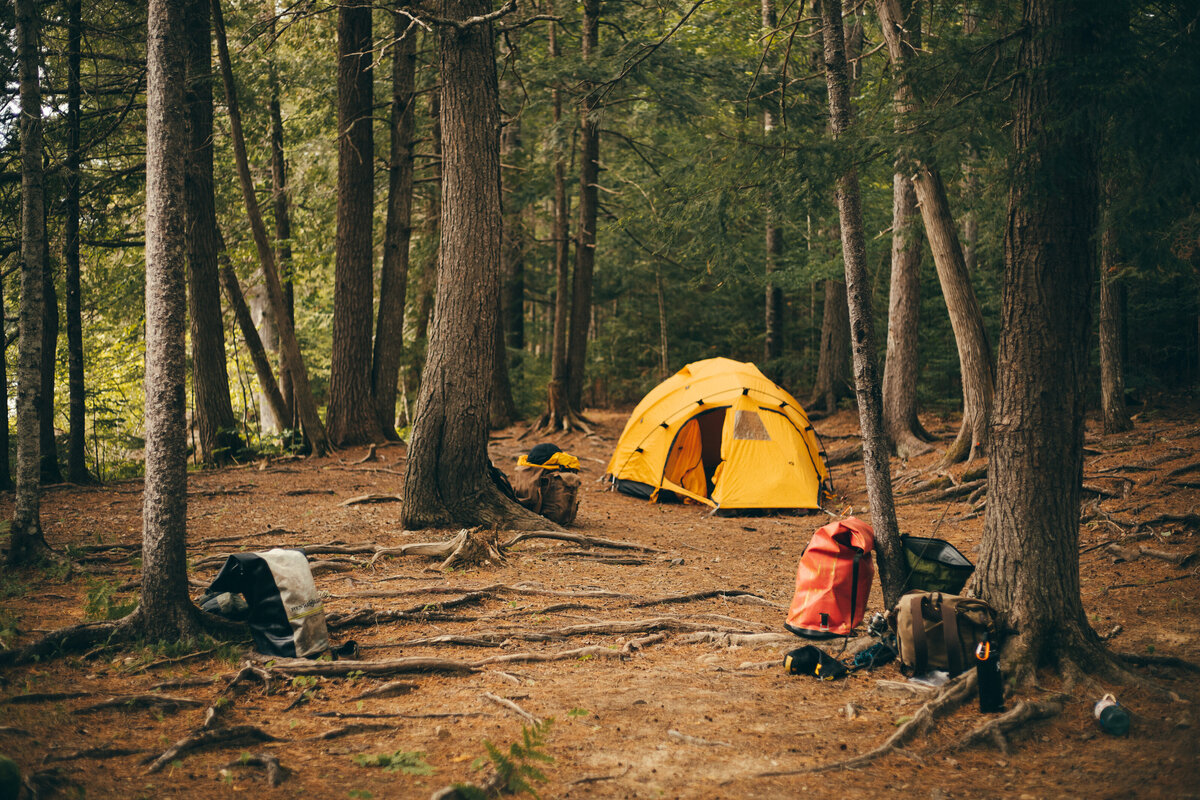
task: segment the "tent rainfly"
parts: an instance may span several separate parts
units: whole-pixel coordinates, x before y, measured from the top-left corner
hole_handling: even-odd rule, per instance
[[[684,497],[720,510],[786,508],[817,509],[832,487],[823,458],[824,452],[802,406],[788,393],[763,375],[755,365],[719,357],[691,363],[650,391],[636,407],[626,425],[606,471],[617,491],[654,501]]]

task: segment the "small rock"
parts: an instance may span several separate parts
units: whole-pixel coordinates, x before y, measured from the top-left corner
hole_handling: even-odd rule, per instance
[[[852,702],[848,702],[843,709],[847,720],[854,720],[859,714],[859,710]]]
[[[442,726],[437,726],[435,729],[435,734],[436,738],[441,739],[447,739],[451,738],[451,734],[449,730],[448,730]]]
[[[1175,724],[1175,729],[1187,729],[1191,727],[1192,723],[1189,715],[1184,713]]]

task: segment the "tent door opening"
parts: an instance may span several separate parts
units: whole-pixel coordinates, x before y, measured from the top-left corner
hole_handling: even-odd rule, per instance
[[[710,497],[714,488],[713,476],[722,459],[722,435],[727,407],[706,410],[691,418],[680,428],[671,447],[664,471],[664,478],[701,497]]]

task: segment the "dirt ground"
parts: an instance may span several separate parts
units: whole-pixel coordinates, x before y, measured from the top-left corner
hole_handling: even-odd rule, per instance
[[[714,517],[695,505],[654,505],[608,491],[600,476],[625,418],[621,413],[597,411],[598,437],[567,436],[556,443],[583,461],[584,494],[576,532],[639,544],[651,550],[612,550],[536,538],[513,546],[506,563],[441,573],[429,558],[323,554],[315,576],[331,616],[361,609],[408,610],[390,622],[333,629],[335,642],[356,639],[366,661],[425,656],[477,666],[470,672],[277,680],[269,694],[252,681],[222,710],[223,725],[256,725],[278,741],[225,743],[179,756],[155,774],[143,764],[198,728],[247,654],[247,644],[196,654],[175,648],[105,648],[0,672],[0,749],[65,797],[110,798],[425,798],[451,783],[484,779],[490,771],[485,740],[506,751],[530,723],[517,712],[552,720],[539,749],[553,761],[531,761],[547,778],[534,786],[543,798],[1049,798],[1200,797],[1197,674],[1168,668],[1145,668],[1142,673],[1175,696],[1143,686],[1076,686],[1061,716],[1022,728],[1005,753],[990,744],[959,750],[955,743],[985,720],[973,703],[953,713],[925,737],[861,770],[763,778],[763,773],[804,769],[871,750],[920,707],[923,696],[883,682],[905,681],[894,664],[832,683],[785,674],[781,654],[803,642],[793,637],[738,637],[781,633],[801,551],[826,514]],[[1152,556],[1134,557],[1139,546],[1180,557],[1200,550],[1200,417],[1194,406],[1145,410],[1132,433],[1101,438],[1090,426],[1080,564],[1084,604],[1095,628],[1119,651],[1200,660],[1200,580],[1194,558],[1183,566]],[[404,450],[399,446],[379,449],[380,461],[356,464],[366,449],[342,451],[335,458],[266,462],[190,476],[189,555],[197,594],[215,575],[223,555],[235,550],[325,544],[394,546],[446,538],[451,532],[405,532],[398,501],[343,505],[354,496],[400,492]],[[76,550],[83,565],[68,577],[56,569],[2,575],[0,633],[10,648],[56,628],[136,601],[137,550]],[[95,488],[55,487],[44,495],[42,519],[52,547],[135,544],[141,539],[140,483]],[[966,497],[945,499],[940,490],[912,493],[936,457],[892,463],[902,530],[949,539],[971,559],[977,555],[984,522]],[[1092,721],[1091,705],[1109,689],[1132,711],[1129,738],[1107,737]],[[834,467],[838,513],[868,516],[860,463]],[[831,454],[857,442],[857,418],[846,411],[815,424]],[[154,693],[194,701],[179,708],[91,707],[109,698]],[[263,769],[229,765],[245,753],[274,755],[291,774],[277,787],[268,786]],[[508,470],[527,446],[512,429],[495,435],[492,460]],[[359,763],[399,751],[423,753],[416,774]],[[714,590],[755,594],[637,606],[643,601]],[[479,662],[498,656],[558,653],[588,648],[563,660]],[[392,679],[415,687],[398,697],[358,697]],[[1057,675],[1042,671],[1043,698],[1063,686]],[[949,437],[954,422],[926,418],[927,427]],[[1118,542],[1133,560],[1120,560],[1104,547]],[[0,518],[12,517],[10,493],[0,499]],[[867,613],[883,609],[876,584]]]

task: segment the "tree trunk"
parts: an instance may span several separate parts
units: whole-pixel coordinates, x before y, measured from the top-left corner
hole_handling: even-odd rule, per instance
[[[213,175],[213,115],[210,7],[208,0],[188,0],[185,4],[187,41],[185,101],[189,136],[187,169],[184,181],[188,298],[192,354],[193,390],[198,438],[198,461],[207,464],[225,464],[241,450],[242,444],[231,403],[226,362],[224,331],[219,294],[217,228]]]
[[[187,471],[185,404],[185,346],[184,327],[186,318],[184,185],[188,148],[184,99],[186,39],[185,0],[150,0],[147,51],[146,238],[145,477],[143,515],[143,577],[141,601],[138,612],[143,632],[152,640],[192,639],[198,632],[197,613],[188,596],[186,549]]]
[[[80,166],[81,48],[82,26],[81,0],[68,0],[68,76],[67,145],[65,179],[65,219],[64,223],[65,301],[68,365],[68,425],[67,480],[77,484],[91,483],[92,479],[86,465],[86,406],[82,325],[79,227],[80,219]],[[4,441],[0,443],[0,451],[7,466],[7,419],[4,419]],[[7,473],[5,468],[0,484],[6,483]]]
[[[883,425],[881,391],[877,368],[871,305],[871,288],[866,266],[865,244],[857,170],[851,166],[837,178],[836,198],[839,214],[852,338],[856,394],[862,432],[864,470],[885,605],[892,607],[899,599],[906,573],[893,502],[887,437]],[[826,81],[829,99],[831,130],[836,140],[849,132],[853,122],[847,75],[840,0],[821,0]]]
[[[595,111],[597,102],[593,87],[588,86],[580,110],[581,144],[579,227],[577,234],[574,280],[567,357],[567,397],[570,408],[577,411],[582,409],[582,394],[586,369],[587,340],[590,317],[598,209],[599,141],[599,129]],[[581,37],[583,61],[588,62],[599,45],[599,24],[600,0],[584,0],[584,13]]]
[[[431,126],[431,144],[433,152],[433,187],[429,197],[429,206],[424,217],[425,236],[433,240],[432,252],[422,265],[417,275],[416,306],[413,339],[414,356],[410,361],[407,373],[406,390],[414,396],[419,395],[420,377],[424,365],[429,326],[434,304],[434,290],[437,279],[437,267],[440,244],[442,181],[442,146],[440,89],[436,86],[429,91],[429,114]],[[410,415],[407,423],[411,426],[413,420]]]
[[[656,270],[655,275],[655,284],[659,321],[660,343],[660,381],[670,376],[668,346],[668,324],[664,283],[660,271]]]
[[[372,113],[372,33],[370,0],[340,0],[338,7],[338,138],[337,229],[331,366],[326,420],[329,437],[335,447],[382,440],[383,436],[371,391],[373,286],[372,243],[374,156]]]
[[[513,398],[509,371],[508,356],[505,340],[505,328],[502,322],[504,311],[504,297],[502,292],[498,297],[496,330],[495,335],[494,366],[492,371],[489,407],[489,429],[496,430],[507,427],[515,421],[517,412]]]
[[[556,137],[554,159],[554,219],[553,223],[555,294],[550,351],[551,355],[551,379],[547,387],[547,408],[535,428],[550,431],[569,431],[576,419],[567,400],[568,354],[568,324],[571,300],[570,264],[569,199],[566,187],[566,156],[561,140]],[[562,107],[561,91],[556,85],[552,90],[553,121],[556,127],[561,123]],[[557,38],[557,23],[551,23],[549,29],[549,54],[551,59],[558,59],[560,55]],[[554,14],[553,5],[549,5],[548,13]]]
[[[893,209],[893,225],[887,347],[883,381],[883,396],[885,427],[896,454],[904,459],[928,451],[931,438],[921,425],[917,415],[917,359],[920,300],[920,267],[922,251],[916,219],[916,199],[911,180],[898,171],[894,176]]]
[[[271,89],[269,108],[271,125],[272,165],[272,195],[274,210],[276,241],[276,258],[284,293],[284,311],[294,328],[294,274],[291,239],[290,205],[284,144],[284,137],[279,84],[275,57],[273,53],[269,65],[269,78]],[[290,374],[285,370],[281,370],[278,388],[288,412],[286,417],[277,421],[276,429],[296,430],[300,424],[296,415],[295,393]],[[275,11],[273,1],[267,10],[270,15],[270,34],[273,41],[275,36]],[[277,333],[272,329],[276,342],[273,350],[278,351]]]
[[[780,376],[777,362],[783,355],[782,325],[783,321],[783,291],[772,278],[783,252],[783,242],[782,229],[775,224],[773,211],[768,209],[765,227],[765,304],[764,327],[764,358],[768,375],[777,380]],[[762,27],[765,33],[773,32],[777,24],[776,14],[772,0],[762,0],[761,7]],[[775,113],[768,107],[763,114],[764,138],[769,140],[776,125]],[[770,73],[764,64],[764,74]]]
[[[222,234],[218,228],[220,279],[242,334],[260,385],[263,400],[274,419],[285,419],[288,412],[285,400],[273,373],[270,360],[266,349],[253,320],[252,314],[241,289],[234,269],[228,258]]]
[[[296,411],[314,455],[323,455],[329,450],[329,442],[312,394],[307,373],[292,323],[286,312],[286,301],[277,268],[258,206],[248,161],[221,8],[219,0],[212,0],[212,9],[220,66],[226,97],[231,137],[243,198],[279,333],[284,369],[289,373],[296,396]]]
[[[850,326],[847,301],[847,287],[843,281],[830,278],[824,281],[824,302],[816,382],[808,406],[810,411],[831,414],[837,411],[838,402],[841,398],[850,396],[852,392]]]
[[[397,385],[402,354],[405,305],[407,291],[413,191],[413,167],[412,144],[414,125],[414,100],[417,27],[403,14],[394,14],[396,44],[392,59],[392,93],[388,205],[380,284],[380,296],[372,365],[372,393],[380,426],[386,439],[397,440],[396,419]]]
[[[1122,260],[1112,222],[1106,212],[1101,240],[1099,343],[1100,356],[1102,422],[1104,434],[1112,434],[1129,430],[1133,427],[1125,405],[1125,386],[1121,342],[1122,317],[1120,308],[1118,283]],[[1111,197],[1117,188],[1109,182],[1106,186],[1106,209],[1111,203]]]
[[[488,407],[496,344],[501,233],[499,157],[499,107],[492,24],[487,22],[462,27],[439,26],[441,45],[441,110],[443,129],[443,198],[437,292],[433,323],[407,461],[402,522],[406,528],[510,525],[514,522],[545,523],[503,496],[491,481],[487,466]],[[488,0],[445,0],[442,13],[450,19],[464,19],[490,11]]]
[[[988,474],[988,500],[975,588],[1019,633],[1004,655],[1014,679],[1025,677],[1042,665],[1057,665],[1061,671],[1105,669],[1110,664],[1085,616],[1080,595],[1078,535],[1083,464],[1084,407],[1087,390],[1090,291],[1094,276],[1098,197],[1096,140],[1092,119],[1095,106],[1090,65],[1101,40],[1095,18],[1106,11],[1082,1],[1025,0],[1024,11],[1025,35],[1018,57],[1019,78],[1015,85],[1014,158],[1007,222],[998,387]]]
[[[41,388],[43,278],[45,237],[44,177],[42,157],[42,110],[39,80],[38,19],[33,0],[16,0],[16,39],[20,77],[20,111],[19,128],[22,170],[20,257],[21,261],[17,411],[17,470],[13,520],[10,529],[8,563],[14,566],[37,560],[48,550],[40,524],[40,450],[38,411]]]
[[[986,449],[994,382],[991,353],[983,323],[982,312],[974,293],[940,173],[919,146],[914,158],[916,169],[913,181],[925,228],[955,336],[961,368],[964,400],[963,424],[957,439],[947,450],[943,463],[947,464],[981,455]],[[910,41],[898,0],[875,0],[881,24],[892,62],[898,73],[896,103],[898,127],[918,109],[918,104],[906,73],[912,53],[918,52]],[[919,134],[912,132],[910,137],[916,142]]]
[[[38,419],[40,446],[40,481],[44,486],[63,482],[59,465],[54,423],[56,357],[59,334],[59,320],[54,271],[47,238],[43,235],[42,304],[42,359],[40,365],[40,400],[38,408]]]
[[[9,455],[10,443],[9,413],[0,414],[0,491],[7,491],[13,489],[13,482]],[[3,401],[4,408],[9,408],[8,374],[7,365],[6,348],[0,348],[0,397]],[[4,278],[0,274],[0,319],[4,318]]]

